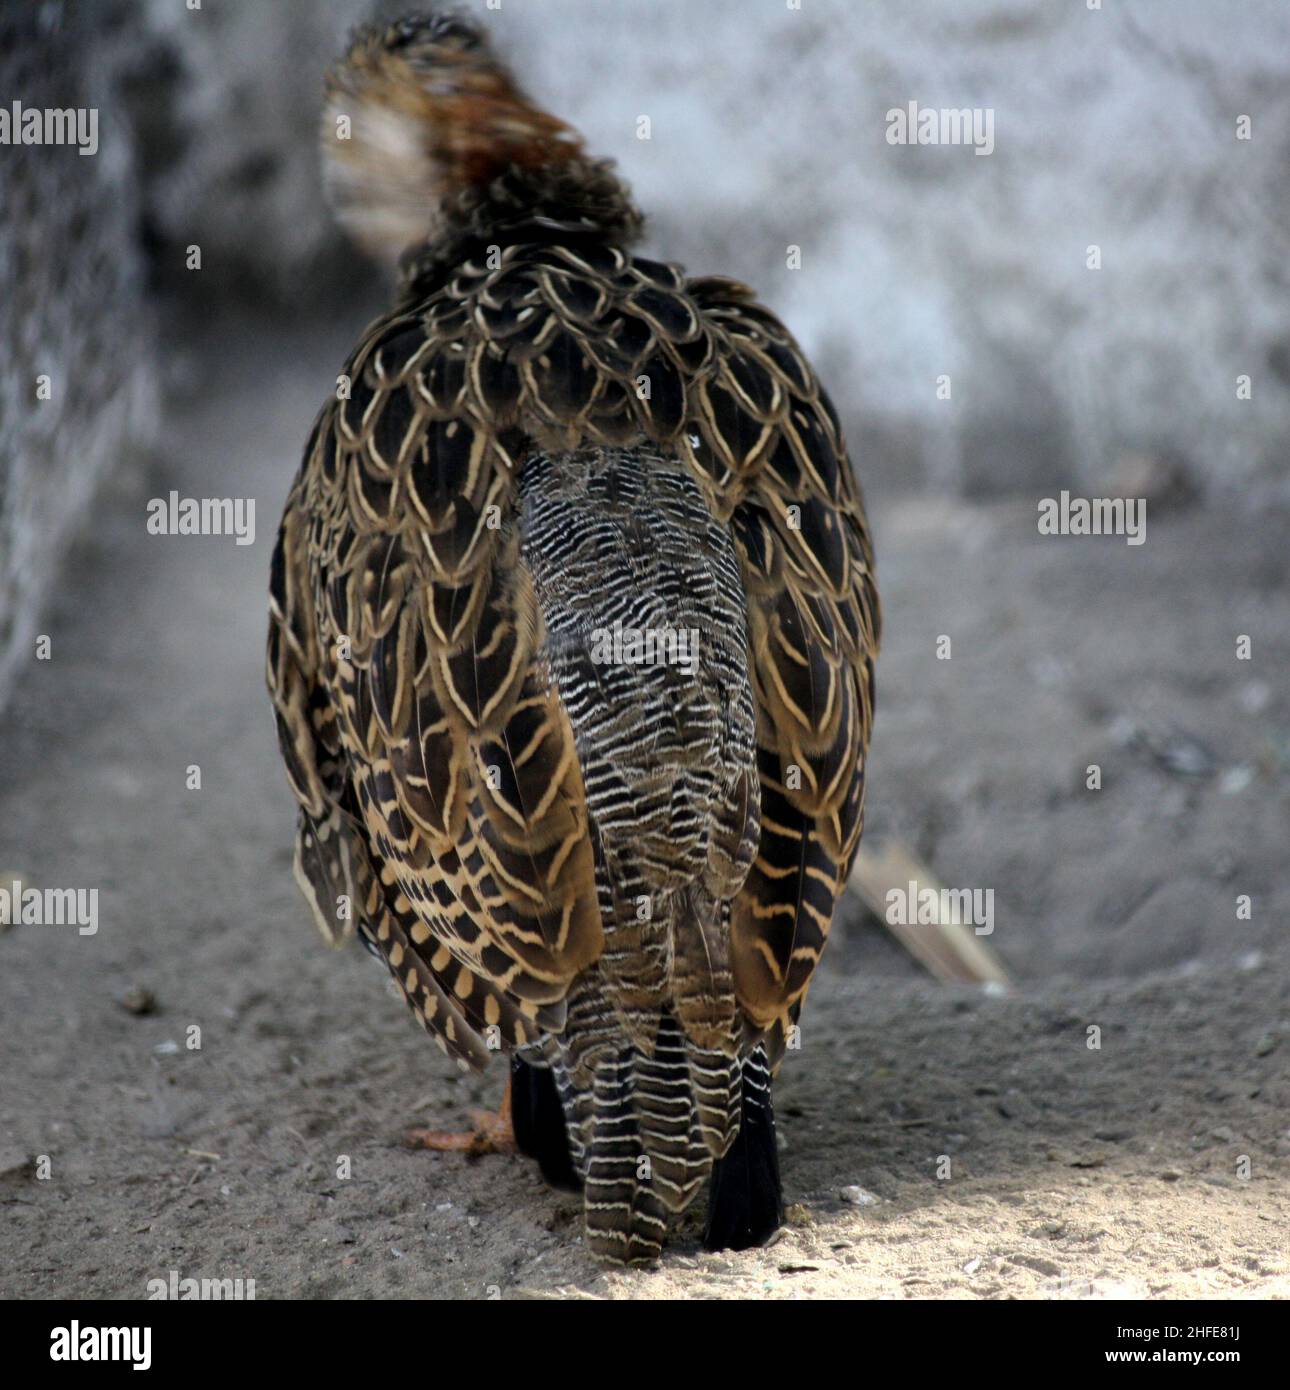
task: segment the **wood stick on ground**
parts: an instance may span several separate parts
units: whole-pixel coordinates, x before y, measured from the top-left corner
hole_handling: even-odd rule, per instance
[[[932,888],[940,901],[941,885],[930,869],[898,841],[864,842],[850,873],[849,886],[884,923],[897,939],[934,977],[944,982],[1009,985],[1009,977],[997,955],[969,923],[951,920],[932,923],[891,924],[887,915],[888,893],[894,888],[905,894],[913,882],[919,891]]]

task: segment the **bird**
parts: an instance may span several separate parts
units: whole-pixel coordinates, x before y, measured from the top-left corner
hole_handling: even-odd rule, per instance
[[[465,1069],[507,1053],[509,1109],[471,1146],[488,1148],[510,1134],[551,1183],[583,1191],[586,1249],[608,1263],[644,1267],[658,1262],[672,1221],[708,1189],[705,1248],[743,1250],[766,1243],[785,1220],[771,1082],[787,1051],[800,1047],[799,1016],[861,836],[880,614],[868,524],[835,409],[793,336],[744,284],[639,255],[644,219],[612,161],[591,156],[577,130],[534,104],[474,21],[437,11],[359,27],[325,81],[321,128],[325,188],[342,229],[397,280],[392,307],[364,331],[315,421],[287,500],[271,563],[267,673],[282,757],[298,809],[294,873],[324,939],[337,946],[357,936],[385,963],[421,1026]]]

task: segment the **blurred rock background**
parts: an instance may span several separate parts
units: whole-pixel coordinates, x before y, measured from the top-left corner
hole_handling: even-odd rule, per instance
[[[120,110],[114,75],[91,59],[105,33],[104,17],[64,14],[59,7],[8,5],[0,11],[0,99],[30,108],[99,107],[98,153],[83,158],[74,147],[0,145],[0,705],[17,671],[33,654],[41,604],[66,546],[82,521],[102,479],[151,436],[157,421],[155,349],[146,286],[146,256],[139,236],[143,182],[131,128]]]
[[[1290,223],[1285,172],[1290,149],[1290,7],[1281,0],[1104,0],[996,0],[855,4],[848,0],[620,0],[470,0],[536,96],[582,129],[593,149],[616,157],[651,217],[651,247],[694,270],[744,277],[795,329],[831,386],[871,499],[913,489],[961,497],[1046,495],[1061,487],[1223,497],[1254,510],[1290,496]],[[155,382],[183,358],[155,348],[154,310],[189,312],[195,354],[204,318],[229,300],[256,307],[265,339],[360,295],[378,305],[375,281],[341,246],[320,199],[315,137],[321,75],[351,25],[372,13],[367,0],[108,0],[92,5],[8,2],[0,14],[0,92],[29,106],[98,105],[102,148],[92,160],[67,149],[0,147],[0,694],[32,645],[41,598],[103,475],[153,437]],[[994,152],[887,144],[887,111],[916,100],[922,107],[986,107],[994,112]],[[36,403],[32,381],[44,369],[59,382],[52,402]],[[201,246],[201,273],[185,268],[189,246]],[[801,269],[788,269],[788,247],[801,247]],[[1101,270],[1087,268],[1088,247],[1100,247]],[[1251,378],[1251,399],[1237,399],[1240,375]]]

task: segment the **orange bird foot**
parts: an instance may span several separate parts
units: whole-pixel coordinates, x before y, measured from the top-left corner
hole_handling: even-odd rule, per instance
[[[511,1114],[511,1091],[509,1080],[498,1112],[471,1111],[472,1130],[464,1132],[441,1131],[426,1129],[413,1129],[406,1132],[406,1142],[412,1147],[449,1152],[462,1152],[473,1158],[493,1153],[515,1152],[516,1143]]]

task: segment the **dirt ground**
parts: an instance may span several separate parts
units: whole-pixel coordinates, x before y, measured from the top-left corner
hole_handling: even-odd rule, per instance
[[[0,882],[100,889],[100,931],[20,925],[0,935],[0,1297],[144,1297],[150,1278],[254,1279],[256,1297],[1290,1297],[1290,964],[1283,945],[1290,908],[1290,722],[1286,518],[1194,507],[1148,515],[1147,543],[1037,536],[1034,498],[984,506],[871,495],[887,623],[870,793],[872,834],[901,836],[949,885],[996,891],[994,945],[1017,981],[1006,997],[931,983],[857,905],[845,907],[776,1092],[790,1224],[772,1247],[745,1254],[703,1254],[696,1209],[652,1273],[604,1272],[584,1254],[577,1199],[549,1191],[524,1159],[434,1156],[402,1146],[407,1125],[463,1126],[472,1106],[497,1102],[503,1074],[464,1079],[428,1045],[365,952],[328,953],[316,938],[289,871],[293,817],[261,678],[264,595],[273,529],[306,431],[345,344],[313,334],[271,362],[222,338],[190,363],[191,395],[172,410],[165,463],[128,469],[99,508],[95,537],[74,555],[47,623],[52,659],[31,665],[6,716],[0,759]],[[183,495],[256,497],[256,543],[146,535],[145,502],[174,488]],[[133,990],[151,991],[157,1010],[135,1014],[120,1002]],[[1102,790],[1085,788],[1088,765],[1102,767]],[[1238,635],[1251,635],[1252,660],[1236,659]],[[185,789],[189,765],[201,766],[201,790]]]

